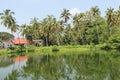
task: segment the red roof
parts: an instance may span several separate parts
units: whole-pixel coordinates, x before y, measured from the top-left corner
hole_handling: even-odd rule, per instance
[[[11,41],[15,44],[33,44],[33,42],[23,38],[18,38]]]

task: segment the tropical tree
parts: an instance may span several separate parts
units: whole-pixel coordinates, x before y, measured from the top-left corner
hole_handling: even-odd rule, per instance
[[[97,36],[96,35],[98,43],[100,42],[99,39],[99,30],[97,22],[99,17],[100,17],[100,11],[98,7],[99,6],[94,6],[96,7],[92,7],[91,10],[90,10],[93,18],[92,19],[95,25],[96,29],[96,34]]]
[[[56,18],[52,15],[48,15],[47,17],[43,19],[43,20],[40,24],[41,28],[40,26],[40,31],[39,31],[42,38],[46,39],[45,40],[46,45],[55,44],[60,45],[61,38],[61,34],[63,29],[62,23],[61,22],[56,20]]]
[[[111,30],[112,32],[111,28],[114,24],[113,18],[114,12],[114,8],[107,8],[106,15],[106,20],[108,27],[108,34],[110,37],[112,33]]]
[[[71,13],[70,15],[69,10],[65,9],[63,9],[63,12],[61,14],[61,18],[63,18],[64,22],[67,23],[67,22],[70,18]]]
[[[50,34],[54,37],[52,39],[53,41],[55,37],[56,39],[56,41],[55,41],[57,45],[60,45],[61,43],[63,30],[64,28],[62,24],[60,23],[62,22],[57,21],[56,18],[54,18],[51,26],[51,30],[52,34]]]
[[[9,40],[14,39],[14,35],[11,34],[7,32],[0,32],[0,36],[1,40]]]
[[[34,37],[33,32],[32,26],[24,24],[21,26],[21,27],[20,31],[22,36],[24,36],[29,40],[33,40],[33,35]]]
[[[117,26],[120,26],[120,5],[119,8],[116,12],[116,16],[115,17]]]
[[[80,42],[80,44],[84,44],[84,33],[85,29],[86,25],[85,27],[86,23],[85,24],[86,20],[86,16],[85,13],[78,13],[80,14],[76,14],[73,18],[73,22],[75,30],[79,33],[77,33],[78,35],[78,42]]]
[[[39,30],[40,24],[38,20],[38,18],[34,17],[35,18],[31,19],[30,23],[32,27],[33,33],[34,31],[34,39],[40,38],[39,37]]]
[[[11,15],[16,14],[9,9],[5,9],[7,10],[4,10],[4,12],[0,14],[2,16],[0,17],[2,21],[1,20],[1,24],[11,30],[11,32],[16,32],[18,28],[17,29],[15,18]]]

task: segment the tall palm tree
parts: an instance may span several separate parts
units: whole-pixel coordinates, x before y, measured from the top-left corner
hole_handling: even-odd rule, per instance
[[[100,42],[99,39],[99,32],[97,22],[97,20],[100,16],[100,11],[98,7],[99,6],[94,6],[96,7],[92,7],[91,10],[90,10],[93,17],[93,20],[95,23],[96,30],[97,34],[96,32],[97,36],[96,35],[98,43]]]
[[[48,22],[47,18],[44,18],[43,21],[42,20],[40,27],[41,25],[40,30],[40,36],[44,38],[45,38],[45,45],[48,46],[49,44],[48,45],[49,41],[48,38],[49,40],[49,29]]]
[[[110,37],[111,33],[111,28],[114,24],[113,21],[114,23],[113,19],[114,13],[114,8],[107,8],[106,15],[106,19],[108,27],[108,34]]]
[[[84,42],[83,38],[84,34],[83,35],[85,27],[85,22],[84,24],[85,20],[85,14],[83,13],[78,13],[80,14],[76,14],[73,18],[73,22],[75,30],[78,32],[77,37],[78,35],[78,40],[81,40],[82,43],[80,44],[84,44]]]
[[[18,28],[17,28],[16,24],[15,19],[12,15],[16,14],[15,13],[8,9],[4,10],[4,12],[0,14],[2,16],[0,17],[2,21],[1,20],[1,24],[11,30],[11,32],[16,32]]]
[[[116,13],[117,14],[115,18],[116,20],[117,25],[120,26],[120,5],[119,8]]]
[[[100,11],[98,7],[99,6],[96,6],[91,8],[91,13],[93,16],[93,17],[97,18],[96,17],[100,15]]]
[[[21,26],[21,27],[20,31],[22,36],[25,36],[28,40],[32,40],[33,38],[33,31],[32,26],[24,24]]]
[[[62,37],[62,33],[64,28],[60,21],[57,21],[56,18],[54,18],[51,26],[52,30],[50,31],[52,32],[54,37],[53,39],[53,41],[55,37],[56,39],[57,46],[58,45],[60,45],[61,37]]]
[[[61,18],[63,18],[64,22],[67,23],[67,22],[70,18],[71,13],[70,15],[69,10],[66,9],[65,8],[61,14]]]
[[[38,22],[38,18],[34,17],[35,18],[31,19],[30,23],[32,27],[32,29],[34,32],[34,39],[40,38],[39,37],[39,31],[40,23]]]

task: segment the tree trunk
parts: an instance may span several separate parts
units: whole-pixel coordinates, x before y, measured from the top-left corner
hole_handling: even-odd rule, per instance
[[[48,46],[48,38],[46,36],[46,46]]]

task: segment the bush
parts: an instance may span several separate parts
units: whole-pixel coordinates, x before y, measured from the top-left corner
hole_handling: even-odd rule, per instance
[[[120,36],[117,34],[115,34],[111,36],[107,42],[107,44],[102,46],[101,49],[109,50],[110,49],[116,49],[120,50]]]
[[[120,50],[120,43],[118,44],[116,44],[115,47],[117,50]]]
[[[114,49],[119,49],[120,47],[120,36],[117,34],[112,35],[109,39],[108,42],[112,47]]]
[[[104,45],[100,48],[104,50],[108,50],[112,49],[110,45]]]
[[[35,47],[33,46],[28,46],[30,47],[26,47],[26,52],[35,52]]]
[[[58,51],[60,50],[56,47],[58,46],[53,46],[52,49],[52,51]]]

